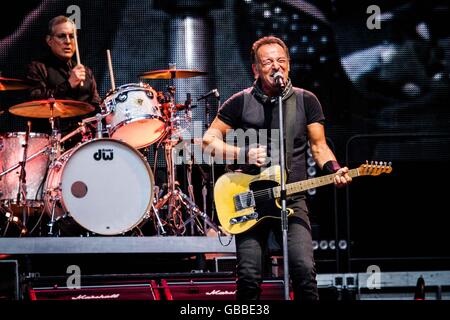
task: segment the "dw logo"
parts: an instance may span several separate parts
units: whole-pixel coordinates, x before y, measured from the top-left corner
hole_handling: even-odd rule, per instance
[[[103,159],[104,161],[113,160],[114,156],[113,149],[100,149],[96,152],[95,152],[93,156],[94,160],[99,161]]]

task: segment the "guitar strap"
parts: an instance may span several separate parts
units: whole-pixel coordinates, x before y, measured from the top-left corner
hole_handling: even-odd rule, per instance
[[[285,139],[286,143],[285,147],[286,151],[286,166],[287,174],[291,173],[291,168],[294,145],[295,128],[297,121],[296,122],[297,116],[296,118],[297,104],[303,109],[303,90],[301,89],[298,95],[296,91],[288,98],[283,106],[284,108],[284,113]]]

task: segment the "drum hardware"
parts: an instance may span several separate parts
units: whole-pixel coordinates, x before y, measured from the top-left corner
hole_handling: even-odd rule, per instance
[[[190,93],[188,92],[185,104],[176,104],[174,100],[176,89],[175,85],[167,86],[167,94],[159,94],[158,97],[166,123],[165,131],[160,140],[159,144],[163,144],[167,169],[167,192],[164,196],[160,196],[154,207],[158,210],[167,205],[168,211],[167,218],[172,221],[171,226],[174,232],[181,235],[185,234],[187,226],[191,224],[191,233],[194,234],[194,224],[200,233],[206,235],[206,228],[199,227],[196,222],[199,217],[204,220],[204,224],[209,226],[218,232],[218,228],[205,213],[200,210],[193,199],[194,196],[190,176],[188,178],[189,184],[188,188],[189,196],[183,193],[176,178],[175,163],[173,156],[175,145],[182,141],[182,131],[179,124],[181,118],[177,116],[177,111],[185,110],[185,119],[190,123],[192,117],[191,115],[192,101]],[[184,70],[176,69],[175,65],[171,65],[169,69],[146,72],[141,74],[139,78],[146,79],[166,79],[187,78],[200,76],[208,73],[196,70]],[[183,221],[181,207],[185,207],[189,215],[187,220]],[[188,175],[192,175],[192,170],[190,170]],[[192,166],[192,160],[190,165]]]
[[[158,235],[166,235],[167,233],[165,230],[162,222],[159,215],[159,211],[156,207],[156,201],[153,201],[152,205],[152,209],[156,220],[157,222],[158,230],[157,228]],[[149,217],[150,219],[151,215],[149,212]]]
[[[167,193],[162,197],[160,197],[154,207],[158,210],[167,204],[168,212],[168,219],[172,221],[171,226],[174,232],[180,235],[184,235],[186,231],[186,227],[192,223],[191,229],[191,233],[194,234],[194,223],[198,217],[202,218],[206,224],[217,231],[220,231],[217,227],[209,218],[205,213],[201,211],[195,203],[190,197],[193,196],[192,185],[190,184],[189,196],[183,193],[176,178],[175,165],[175,161],[173,157],[174,147],[176,145],[181,141],[180,137],[174,139],[175,133],[177,129],[175,124],[176,120],[173,104],[170,109],[170,117],[167,123],[165,133],[161,141],[164,147],[166,163],[167,165]],[[185,221],[183,221],[181,209],[183,205],[189,213],[189,218]],[[197,225],[197,229],[201,234],[206,234],[204,230]]]
[[[59,201],[60,200],[58,196],[56,196],[52,195],[51,198],[50,197],[52,203],[50,220],[47,225],[49,227],[48,234],[49,236],[53,236],[54,235],[53,230],[56,220],[55,219],[55,213],[57,201]]]
[[[22,145],[23,149],[23,153],[22,160],[19,164],[20,168],[19,181],[19,185],[17,195],[17,203],[22,209],[22,220],[24,225],[26,225],[27,219],[26,201],[27,197],[26,175],[25,164],[26,166],[27,157],[28,145],[31,128],[31,123],[29,120],[27,123],[27,130],[25,135],[24,144]]]
[[[21,90],[31,89],[31,84],[24,80],[10,78],[0,77],[0,91]]]

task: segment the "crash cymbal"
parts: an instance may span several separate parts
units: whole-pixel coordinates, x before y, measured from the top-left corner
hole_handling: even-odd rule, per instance
[[[0,91],[15,90],[22,90],[30,88],[31,86],[30,84],[23,80],[17,79],[8,78],[0,77]]]
[[[9,112],[15,115],[34,118],[47,118],[56,117],[65,118],[84,115],[95,110],[93,106],[87,103],[78,101],[68,100],[61,100],[50,99],[46,100],[40,100],[27,102],[16,105],[9,108]]]
[[[158,70],[146,72],[139,75],[141,79],[168,79],[183,78],[187,78],[205,75],[208,73],[206,72],[205,72],[197,70],[175,69],[168,69],[164,70]]]

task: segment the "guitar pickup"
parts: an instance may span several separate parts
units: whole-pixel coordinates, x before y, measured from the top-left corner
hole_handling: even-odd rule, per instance
[[[230,219],[230,224],[232,225],[245,222],[250,220],[254,220],[258,218],[258,214],[257,212],[253,212],[253,213],[237,217]]]
[[[253,193],[253,191],[248,191],[250,192],[246,192],[238,194],[234,197],[235,210],[238,211],[251,207],[255,207],[255,199]]]

